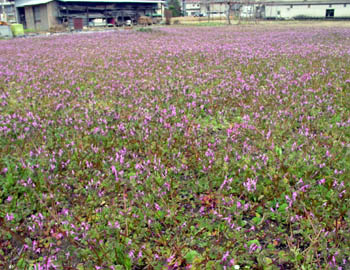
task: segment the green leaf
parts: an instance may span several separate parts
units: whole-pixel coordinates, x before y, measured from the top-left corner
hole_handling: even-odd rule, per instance
[[[14,185],[15,181],[12,174],[10,172],[7,176],[7,182],[8,186],[10,186]]]
[[[165,215],[165,212],[160,210],[159,209],[156,213],[158,219],[163,219]]]
[[[193,263],[193,262],[195,259],[200,257],[200,255],[197,251],[193,250],[189,250],[191,251],[188,251],[184,257],[185,258],[187,263]]]
[[[255,245],[260,246],[260,244],[258,240],[256,239],[248,241],[247,245],[248,243],[248,247],[249,247],[254,244],[257,244]]]
[[[208,270],[214,269],[215,262],[213,261],[209,261],[208,263],[207,261],[206,268]]]
[[[20,269],[24,268],[26,264],[26,260],[23,258],[19,259],[19,261],[17,263],[17,267],[20,267]]]
[[[275,147],[275,152],[280,156],[282,156],[282,149],[280,147],[276,146]]]
[[[283,213],[284,213],[286,209],[288,206],[289,205],[285,203],[283,204],[278,208],[278,212]]]
[[[251,220],[255,223],[253,224],[259,224],[261,220],[261,218],[256,216],[257,217],[255,217]]]

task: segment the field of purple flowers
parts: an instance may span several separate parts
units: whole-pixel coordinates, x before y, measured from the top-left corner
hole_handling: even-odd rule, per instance
[[[1,41],[0,64],[0,269],[62,270],[198,269],[350,269],[350,28],[272,28],[258,27],[185,28],[165,28],[148,32],[126,31]]]

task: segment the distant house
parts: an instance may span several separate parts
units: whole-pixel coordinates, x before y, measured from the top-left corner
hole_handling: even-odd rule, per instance
[[[16,6],[20,23],[24,25],[25,28],[39,30],[48,30],[58,25],[62,24],[75,29],[82,29],[83,27],[96,25],[96,23],[108,25],[116,25],[131,24],[136,22],[140,16],[157,16],[162,15],[164,0],[16,0]]]
[[[0,2],[0,21],[2,21],[10,23],[14,23],[17,21],[16,14],[15,3],[13,0],[11,1],[6,0]]]
[[[200,0],[186,0],[184,4],[184,15],[187,16],[199,16],[201,11],[200,8]]]
[[[227,7],[226,3],[222,2],[207,0],[186,0],[185,3],[185,16],[200,16],[200,17],[209,15],[211,17],[225,16],[227,12]]]
[[[211,15],[212,17],[227,14],[229,7],[231,7],[231,13],[242,18],[282,19],[350,19],[350,0],[250,0],[201,0],[200,2],[201,12]]]
[[[268,19],[309,19],[307,18],[314,19],[333,19],[350,19],[350,0],[323,0],[293,1],[279,0],[277,1],[272,1],[269,5],[265,5],[264,17]]]
[[[210,3],[210,0],[208,1],[203,1],[201,4],[201,12],[207,16],[215,18],[215,17],[219,17],[226,16],[227,12],[228,6],[226,3],[218,2]]]

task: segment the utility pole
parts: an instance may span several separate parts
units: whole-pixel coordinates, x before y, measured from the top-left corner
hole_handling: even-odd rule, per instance
[[[5,6],[5,0],[2,0],[2,20],[5,21],[6,21]]]
[[[231,11],[231,3],[229,2],[227,2],[228,9],[227,12],[227,16],[228,24],[231,25],[230,15]]]
[[[211,2],[207,1],[207,11],[208,23],[210,20],[210,3]]]
[[[183,14],[182,14],[184,18],[186,15],[186,4],[185,0],[182,0],[182,6]]]

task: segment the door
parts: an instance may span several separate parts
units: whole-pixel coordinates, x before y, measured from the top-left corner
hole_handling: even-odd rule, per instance
[[[27,28],[26,23],[25,13],[25,9],[23,7],[19,7],[18,9],[17,7],[18,15],[18,21],[19,19],[18,23],[22,24],[24,28]]]
[[[83,28],[83,19],[81,18],[74,18],[73,21],[74,29],[77,30],[82,30]]]

